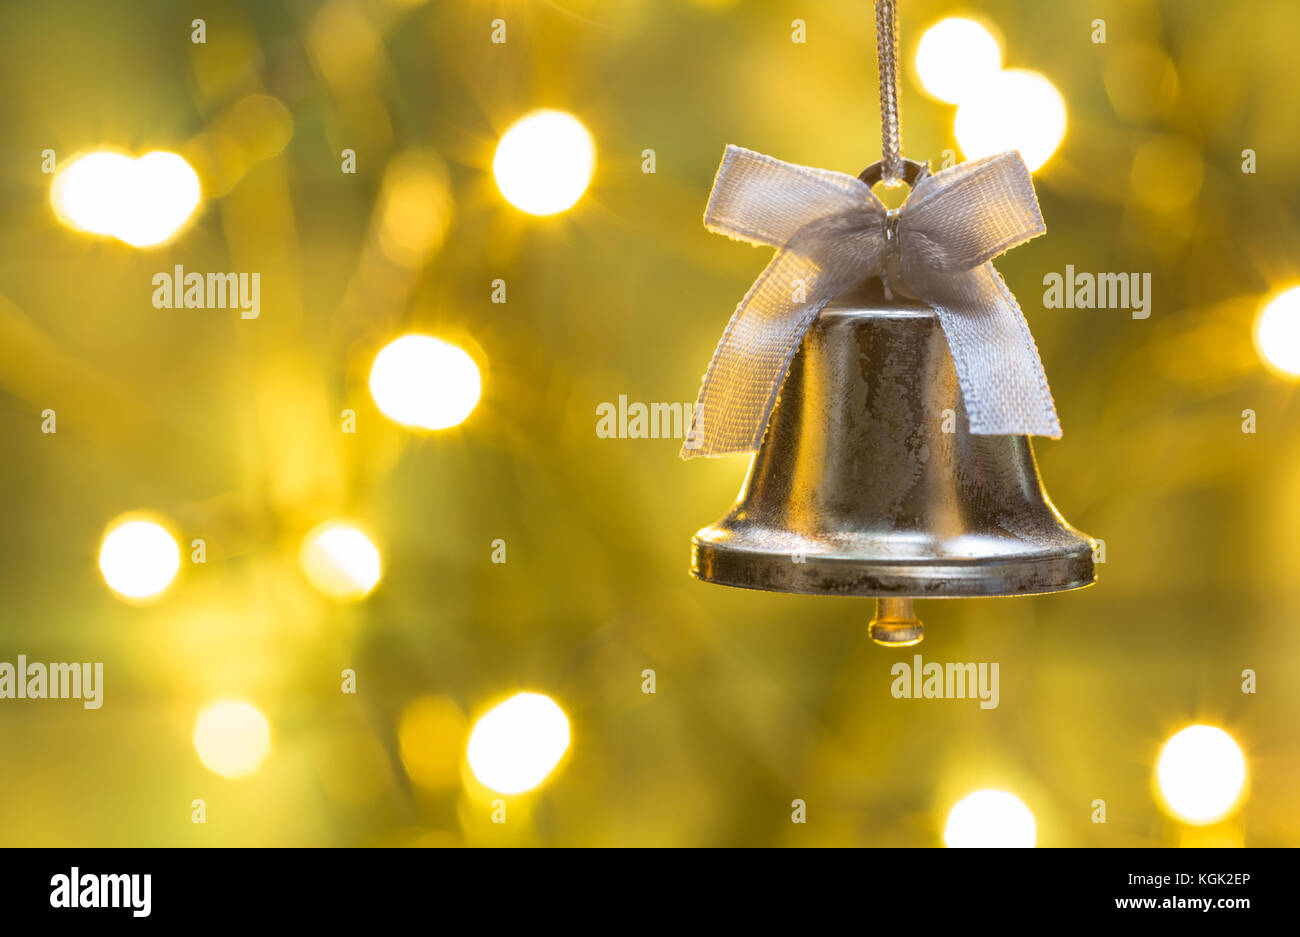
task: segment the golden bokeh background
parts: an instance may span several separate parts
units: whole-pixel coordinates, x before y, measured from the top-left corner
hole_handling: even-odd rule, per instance
[[[870,601],[743,592],[697,583],[686,574],[690,534],[723,513],[744,476],[745,458],[680,462],[677,439],[601,439],[596,407],[616,400],[689,403],[726,319],[768,257],[705,233],[700,218],[723,146],[732,142],[799,163],[855,173],[880,155],[871,4],[813,0],[507,0],[113,5],[78,0],[0,5],[1,137],[0,368],[3,660],[104,662],[103,708],[66,700],[0,700],[0,845],[939,845],[983,830],[1044,846],[1296,845],[1300,764],[1300,432],[1300,293],[1266,304],[1300,282],[1300,168],[1295,3],[901,1],[904,152],[937,165],[1020,133],[1047,153],[1034,175],[1049,232],[998,262],[1037,338],[1066,434],[1036,447],[1047,490],[1069,520],[1107,545],[1098,586],[1065,596],[924,603],[926,661],[998,661],[1001,705],[893,699],[890,653],[866,640]],[[980,22],[1001,50],[1001,65],[958,106],[928,94],[916,51],[926,28],[952,15]],[[1076,271],[1151,273],[1152,312],[1043,308],[1043,276]],[[260,274],[260,311],[155,307],[153,278],[175,269]],[[1196,750],[1166,742],[1194,722],[1226,730],[1244,769],[1202,792]],[[498,152],[506,130],[537,110],[572,116],[522,135]],[[1193,733],[1223,765],[1220,736]],[[191,213],[186,166],[203,194]]]

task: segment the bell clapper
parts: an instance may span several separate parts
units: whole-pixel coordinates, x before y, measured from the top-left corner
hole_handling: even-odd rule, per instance
[[[869,625],[869,636],[877,644],[888,647],[905,647],[920,643],[924,636],[924,627],[921,621],[915,616],[912,597],[878,597],[877,602],[876,613]]]

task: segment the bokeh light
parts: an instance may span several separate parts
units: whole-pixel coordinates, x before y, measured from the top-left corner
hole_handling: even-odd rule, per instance
[[[120,184],[132,160],[118,153],[103,152],[89,154],[73,159],[56,173],[51,190],[51,203],[58,217],[69,226],[88,233],[111,235],[120,223],[122,211],[121,201],[123,194]]]
[[[464,422],[476,405],[481,395],[481,377],[476,363],[462,348],[431,336],[410,334],[400,337],[382,349],[376,357],[371,370],[369,385],[374,402],[387,417],[404,425],[432,430],[446,429]]]
[[[1228,733],[1219,728],[1207,725],[1194,725],[1180,731],[1168,740],[1159,757],[1156,774],[1160,795],[1167,810],[1178,819],[1194,824],[1210,824],[1227,816],[1239,802],[1246,781],[1246,764],[1241,749]]]
[[[976,159],[1011,150],[1019,150],[1031,172],[1045,164],[1061,144],[1066,132],[1066,110],[1064,98],[1047,78],[1032,71],[1012,69],[1000,72],[978,88],[978,92],[964,99],[959,105],[955,119],[954,131],[963,152],[968,159]]]
[[[585,126],[572,114],[556,110],[537,110],[522,117],[504,133],[497,147],[493,163],[493,171],[500,193],[515,207],[533,215],[550,215],[566,210],[576,203],[588,187],[595,165],[594,141]]]
[[[1020,799],[1009,793],[993,790],[980,790],[969,795],[951,808],[944,834],[945,845],[949,847],[1033,847],[1036,842],[1036,825],[1033,815]]]
[[[1199,146],[1190,139],[1170,134],[1156,134],[1144,141],[1134,153],[1131,174],[1131,190],[1134,201],[1155,212],[1179,212],[1195,201],[1201,191],[1205,174],[1205,164]]]
[[[236,778],[246,776],[256,771],[270,750],[271,739],[269,723],[257,707],[246,701],[229,699],[216,701],[199,711],[191,738],[201,763],[212,772],[226,778]]]
[[[166,528],[156,522],[142,519],[124,519],[111,523],[101,545],[98,562],[104,580],[113,591],[127,599],[142,600],[158,596],[172,583],[180,568],[180,550],[176,541]]]
[[[1177,70],[1166,50],[1153,43],[1138,40],[1121,43],[1110,56],[1105,64],[1104,83],[1112,107],[1117,115],[1129,121],[1140,123],[1157,119],[1174,107],[1179,94],[1180,82]]]
[[[981,23],[961,17],[951,17],[940,21],[926,30],[918,44],[915,61],[918,77],[924,90],[936,99],[952,104],[957,104],[976,93],[1002,69],[1002,50],[996,38]]]
[[[112,236],[135,247],[153,246],[167,241],[185,224],[199,204],[201,189],[197,174],[180,155],[164,151],[153,151],[135,160],[116,152],[95,152],[74,158],[56,173],[51,190],[51,203],[57,216],[68,226],[88,233]]]
[[[1254,337],[1256,348],[1262,360],[1273,370],[1288,377],[1300,377],[1300,285],[1286,290],[1272,298],[1261,310],[1255,322]]]
[[[339,521],[329,521],[315,528],[304,538],[300,552],[300,563],[307,578],[318,591],[335,601],[356,601],[368,595],[380,580],[382,572],[381,558],[378,550],[367,535],[354,525]]]
[[[561,760],[570,743],[569,722],[564,712],[553,700],[542,694],[524,692],[514,696],[490,710],[477,721],[469,739],[467,757],[473,774],[482,784],[500,793],[518,793],[534,788],[546,778]]]
[[[450,789],[458,783],[467,726],[465,716],[453,701],[444,697],[422,696],[405,706],[398,723],[398,736],[401,760],[410,778],[424,788],[436,791]]]
[[[386,256],[401,266],[412,267],[422,264],[442,243],[452,218],[454,204],[445,166],[435,153],[425,148],[413,147],[399,154],[390,161],[385,171],[376,219],[376,234]]]

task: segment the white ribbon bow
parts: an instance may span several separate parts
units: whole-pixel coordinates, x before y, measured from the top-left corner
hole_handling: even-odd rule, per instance
[[[754,451],[759,447],[786,373],[808,327],[827,304],[868,276],[897,272],[911,291],[936,310],[954,361],[973,434],[1061,436],[1061,429],[1034,340],[1017,303],[990,260],[1045,231],[1030,176],[1019,154],[1014,151],[963,164],[920,178],[898,212],[888,211],[863,180],[845,174],[787,163],[740,147],[727,146],[705,215],[706,229],[778,251],[750,289],[728,323],[704,377],[682,458]]]

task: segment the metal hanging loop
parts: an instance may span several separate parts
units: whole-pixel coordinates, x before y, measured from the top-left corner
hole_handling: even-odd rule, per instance
[[[930,168],[927,162],[908,159],[901,159],[901,168],[898,180],[907,184],[910,188],[914,188],[919,181],[930,175]],[[887,181],[885,161],[879,160],[865,168],[857,177],[871,188],[883,181]]]

